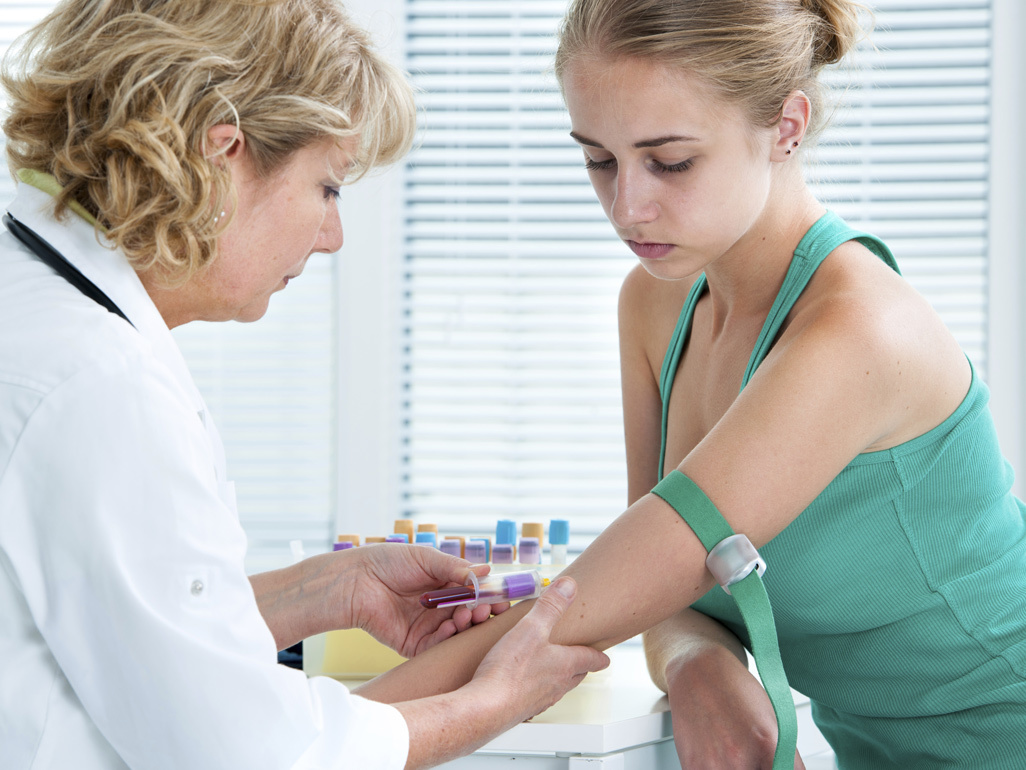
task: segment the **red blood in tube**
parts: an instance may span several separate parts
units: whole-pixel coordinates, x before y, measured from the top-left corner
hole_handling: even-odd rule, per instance
[[[442,604],[460,603],[473,601],[476,597],[475,589],[473,585],[465,585],[426,592],[421,596],[420,601],[423,607],[430,609],[436,608]]]

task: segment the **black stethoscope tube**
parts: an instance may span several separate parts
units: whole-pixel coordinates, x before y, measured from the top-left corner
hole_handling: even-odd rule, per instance
[[[130,320],[110,298],[49,244],[28,227],[18,221],[7,212],[2,218],[3,223],[11,234],[30,250],[43,262],[52,268],[82,293],[102,306],[131,324]]]

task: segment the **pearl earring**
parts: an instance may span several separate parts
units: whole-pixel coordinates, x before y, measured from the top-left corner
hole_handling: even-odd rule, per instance
[[[226,216],[226,211],[223,210],[220,214],[215,216],[213,220],[214,224],[216,224],[222,217]]]

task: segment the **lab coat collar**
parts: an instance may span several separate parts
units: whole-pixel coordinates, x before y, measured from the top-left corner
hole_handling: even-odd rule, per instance
[[[185,361],[170,331],[127,258],[95,227],[76,214],[70,214],[63,220],[55,219],[53,213],[53,197],[25,182],[18,185],[17,197],[8,207],[9,214],[33,230],[107,295],[118,306],[148,343],[154,355],[173,375],[206,429],[215,450],[217,478],[222,487],[222,495],[234,510],[234,493],[226,479],[223,446],[204,401],[192,378]]]

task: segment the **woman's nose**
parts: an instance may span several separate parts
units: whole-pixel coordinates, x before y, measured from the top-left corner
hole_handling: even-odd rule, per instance
[[[318,239],[318,246],[316,250],[325,253],[333,253],[339,251],[342,247],[344,239],[339,206],[329,206],[322,224]]]
[[[610,211],[610,215],[614,225],[620,228],[627,228],[654,220],[658,214],[659,208],[650,185],[642,174],[635,174],[621,168],[617,175],[614,199]]]

